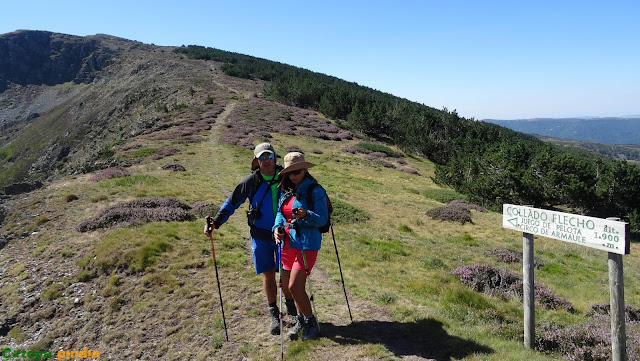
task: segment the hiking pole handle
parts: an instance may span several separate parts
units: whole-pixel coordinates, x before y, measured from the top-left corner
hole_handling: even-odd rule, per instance
[[[205,218],[207,225],[207,232],[210,233],[212,232],[213,226],[213,221],[211,217],[212,216],[207,215]]]

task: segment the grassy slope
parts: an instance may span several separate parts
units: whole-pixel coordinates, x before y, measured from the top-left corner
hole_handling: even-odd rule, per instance
[[[237,359],[243,356],[258,359],[279,358],[279,338],[266,335],[265,307],[259,277],[253,273],[244,214],[240,211],[220,230],[214,233],[230,341],[225,342],[208,239],[201,234],[203,221],[147,224],[143,226],[78,233],[73,226],[105,207],[121,201],[150,196],[176,197],[188,204],[204,200],[221,204],[227,194],[247,172],[252,151],[218,142],[224,123],[224,112],[211,131],[202,132],[207,142],[186,145],[171,140],[152,141],[140,136],[114,148],[116,155],[127,155],[129,145],[145,148],[179,147],[181,153],[159,160],[145,159],[129,168],[132,178],[88,183],[87,176],[70,177],[16,200],[2,232],[25,235],[12,241],[0,252],[0,310],[17,317],[20,324],[0,340],[0,347],[46,349],[98,349],[106,359]],[[331,197],[367,211],[372,218],[365,223],[335,226],[335,232],[355,323],[349,324],[332,240],[326,235],[313,278],[319,318],[325,337],[313,342],[285,343],[286,359],[355,359],[392,359],[406,356],[420,359],[517,360],[555,359],[522,348],[522,306],[516,301],[505,301],[471,292],[448,272],[467,264],[488,263],[520,273],[520,265],[500,264],[484,252],[499,247],[520,250],[521,235],[501,228],[501,214],[473,212],[474,224],[463,225],[431,220],[423,214],[440,203],[421,194],[426,190],[439,188],[430,181],[434,164],[420,159],[406,158],[408,165],[421,173],[417,176],[371,164],[360,155],[345,154],[339,149],[362,140],[336,142],[312,138],[274,134],[271,141],[283,155],[286,146],[323,150],[323,154],[308,154],[308,160],[319,165],[311,172],[327,189]],[[538,321],[581,322],[589,305],[608,301],[606,253],[550,240],[536,239],[536,254],[547,266],[536,273],[536,280],[573,302],[578,314],[537,309]],[[625,256],[625,302],[640,306],[640,263],[636,254]],[[94,271],[96,264],[106,266],[93,280],[77,281],[83,270]],[[159,168],[166,163],[181,163],[188,171],[172,173]],[[225,105],[229,113],[241,102],[229,97]],[[197,115],[208,110],[205,106],[188,109]],[[65,196],[77,195],[79,199],[68,203]],[[125,268],[109,270],[119,264]]]

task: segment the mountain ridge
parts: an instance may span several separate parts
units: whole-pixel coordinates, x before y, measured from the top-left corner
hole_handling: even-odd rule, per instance
[[[640,116],[628,116],[626,117],[584,117],[562,118],[540,118],[505,120],[491,119],[484,119],[483,121],[503,126],[513,130],[525,133],[557,138],[561,138],[595,143],[629,145],[640,145]]]

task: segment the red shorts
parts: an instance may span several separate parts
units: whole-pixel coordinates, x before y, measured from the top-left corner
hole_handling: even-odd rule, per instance
[[[299,270],[306,270],[302,250],[298,249],[289,248],[289,243],[287,240],[284,244],[282,251],[282,259],[283,269],[287,271],[291,271],[292,269]],[[304,254],[305,254],[309,272],[311,271],[316,261],[317,257],[318,251],[308,250],[304,250]]]

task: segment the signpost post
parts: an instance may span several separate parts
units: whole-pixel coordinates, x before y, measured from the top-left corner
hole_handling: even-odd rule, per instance
[[[509,204],[503,204],[503,227],[523,232],[523,295],[525,325],[524,336],[525,347],[533,348],[535,333],[534,307],[533,248],[533,236],[537,235],[606,251],[608,252],[609,277],[613,361],[626,361],[626,341],[624,307],[624,293],[622,255],[630,253],[629,225],[616,218],[603,219],[529,207]]]

